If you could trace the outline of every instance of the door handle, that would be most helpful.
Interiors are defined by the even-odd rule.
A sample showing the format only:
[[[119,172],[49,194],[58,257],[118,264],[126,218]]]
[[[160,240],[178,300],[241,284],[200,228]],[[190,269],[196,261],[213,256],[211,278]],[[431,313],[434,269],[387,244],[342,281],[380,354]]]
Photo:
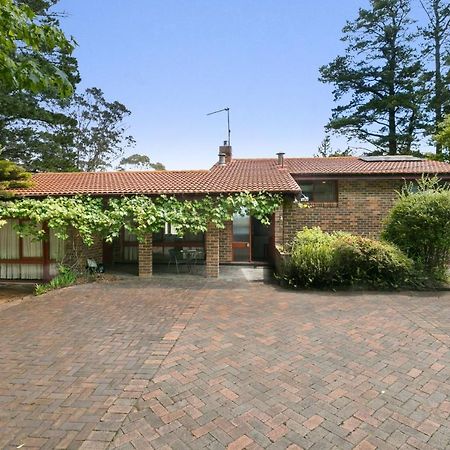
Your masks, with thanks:
[[[248,243],[246,243],[246,247],[250,247],[250,244]]]

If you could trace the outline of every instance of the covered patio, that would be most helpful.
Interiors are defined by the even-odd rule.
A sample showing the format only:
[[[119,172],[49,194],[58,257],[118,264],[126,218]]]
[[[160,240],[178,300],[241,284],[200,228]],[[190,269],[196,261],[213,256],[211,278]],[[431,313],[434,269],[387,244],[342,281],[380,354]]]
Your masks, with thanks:
[[[137,275],[141,277],[151,277],[154,273],[163,274],[186,274],[210,277],[219,277],[219,244],[220,230],[211,223],[205,233],[189,233],[178,237],[174,230],[167,229],[160,232],[147,235],[144,241],[139,242],[135,235],[123,230],[120,237],[111,244],[104,243],[101,257],[107,270],[114,272],[119,272]]]

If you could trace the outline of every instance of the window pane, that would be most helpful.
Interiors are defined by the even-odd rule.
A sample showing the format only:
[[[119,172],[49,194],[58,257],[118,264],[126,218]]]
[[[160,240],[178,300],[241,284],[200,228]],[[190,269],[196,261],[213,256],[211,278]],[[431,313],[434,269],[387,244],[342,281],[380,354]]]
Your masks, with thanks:
[[[41,264],[31,264],[33,265],[22,264],[21,267],[21,277],[19,278],[23,279],[34,280],[34,279],[39,280],[43,278],[43,265]]]
[[[7,220],[5,224],[0,228],[0,259],[19,259],[19,237],[13,228],[13,224],[17,224],[19,222],[16,220]]]
[[[137,262],[138,260],[138,247],[125,246],[123,250],[124,256],[124,261],[127,262]]]
[[[313,183],[301,183],[300,186],[303,195],[307,197],[309,201],[313,201]]]
[[[50,246],[50,258],[55,260],[60,261],[63,259],[64,255],[64,251],[65,241],[62,240],[57,238],[53,229],[49,229],[50,240],[49,238]]]
[[[320,181],[315,183],[314,188],[314,192],[313,201],[318,202],[329,202],[336,201],[336,185],[335,181]]]
[[[200,233],[196,234],[188,232],[186,233],[185,233],[183,237],[183,241],[194,242],[203,242],[204,240],[204,233]]]
[[[23,257],[43,257],[43,240],[37,240],[30,236],[23,236],[22,241]]]
[[[243,216],[236,214],[233,218],[233,242],[250,242],[250,216]]]
[[[126,229],[124,229],[124,241],[127,242],[137,242],[137,236]]]
[[[21,265],[17,264],[0,264],[0,279],[20,279],[21,275]]]
[[[153,242],[161,242],[163,241],[164,231],[165,230],[161,230],[161,231],[154,233],[153,234]]]

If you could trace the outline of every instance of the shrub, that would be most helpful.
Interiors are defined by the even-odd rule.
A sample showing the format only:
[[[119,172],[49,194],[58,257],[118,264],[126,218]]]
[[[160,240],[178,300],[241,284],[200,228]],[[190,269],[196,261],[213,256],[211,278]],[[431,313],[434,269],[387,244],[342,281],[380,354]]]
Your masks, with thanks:
[[[38,296],[52,290],[62,288],[74,284],[77,280],[77,276],[75,272],[69,268],[61,265],[58,269],[58,275],[54,278],[48,283],[44,284],[37,284],[35,287],[35,295]]]
[[[406,189],[400,194],[399,198],[386,219],[383,234],[383,238],[395,244],[418,263],[419,267],[435,277],[442,278],[445,274],[449,262],[450,250],[450,190],[448,186],[439,186],[432,180],[422,180],[416,193],[410,189]]]
[[[386,288],[395,288],[413,284],[413,262],[400,250],[391,244],[345,233],[327,233],[318,228],[306,228],[298,232],[292,245],[290,263],[283,277],[293,286],[310,287],[331,287],[356,285],[365,287]]]
[[[336,235],[332,235],[324,232],[318,227],[306,228],[297,233],[291,248],[291,260],[287,275],[292,285],[310,287],[321,287],[332,283],[332,273],[331,269],[333,261],[333,249],[336,239]]]
[[[404,286],[411,284],[413,276],[413,262],[400,250],[392,244],[359,236],[350,235],[346,235],[337,240],[334,250],[334,260],[333,262],[338,283],[356,285],[366,285],[372,287],[397,287]]]

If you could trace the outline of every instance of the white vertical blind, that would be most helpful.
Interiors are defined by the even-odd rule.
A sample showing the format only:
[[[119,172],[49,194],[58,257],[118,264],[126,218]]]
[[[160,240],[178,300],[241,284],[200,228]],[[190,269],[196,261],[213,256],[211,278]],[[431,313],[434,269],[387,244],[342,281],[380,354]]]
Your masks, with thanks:
[[[5,225],[0,228],[0,259],[18,259],[20,255],[19,254],[19,237],[13,228],[13,225],[19,222],[16,220],[8,220]]]
[[[123,258],[125,262],[137,262],[138,258],[138,250],[137,246],[128,246],[124,243],[123,252]],[[125,229],[124,230],[124,241],[127,242],[137,242],[137,236],[134,234]]]
[[[22,256],[25,258],[43,258],[43,240],[34,238],[30,236],[24,236],[22,239],[22,248],[23,252]],[[42,227],[37,228],[40,230]]]
[[[56,237],[55,234],[54,230],[50,229],[49,232],[50,254],[50,259],[54,259],[58,262],[62,261],[62,260],[64,256],[64,241]]]
[[[20,279],[33,280],[39,280],[43,278],[43,265],[41,264],[22,264],[21,266],[21,270]]]
[[[0,263],[0,279],[20,279],[21,277],[21,265],[19,264],[12,264]]]
[[[124,254],[124,261],[127,262],[137,262],[138,258],[138,247],[124,246],[124,250],[123,248]]]
[[[12,226],[19,222],[16,220],[8,220],[4,226],[0,228],[0,260],[12,260],[20,258],[20,238]],[[43,278],[43,264],[13,264],[4,262],[0,264],[0,279],[27,279],[31,280]],[[27,236],[22,239],[23,258],[43,258],[43,241],[34,239]],[[50,232],[50,258],[60,262],[64,255],[64,241],[58,240],[51,229]],[[52,263],[50,266],[50,275],[54,277],[57,273],[57,264]]]

